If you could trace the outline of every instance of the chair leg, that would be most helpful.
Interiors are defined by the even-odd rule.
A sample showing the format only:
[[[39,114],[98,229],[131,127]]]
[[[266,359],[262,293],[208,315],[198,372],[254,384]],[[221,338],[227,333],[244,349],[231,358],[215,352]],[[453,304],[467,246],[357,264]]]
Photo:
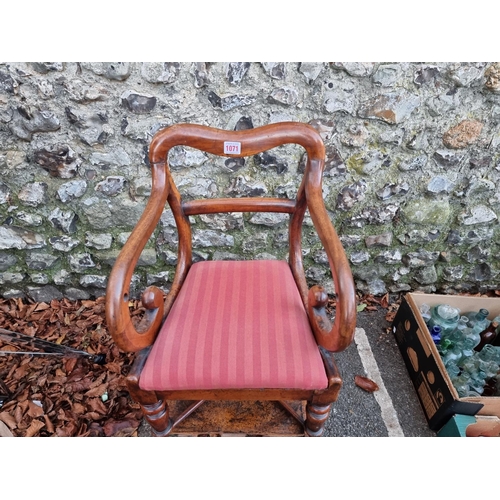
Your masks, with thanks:
[[[315,404],[311,402],[308,402],[306,408],[306,412],[305,431],[307,436],[314,437],[318,437],[322,435],[324,428],[325,423],[328,418],[332,404],[332,403],[325,405]]]
[[[153,431],[156,436],[166,436],[172,431],[172,421],[169,417],[169,410],[166,401],[159,399],[156,403],[150,404],[140,404],[142,410],[146,420],[151,426]]]

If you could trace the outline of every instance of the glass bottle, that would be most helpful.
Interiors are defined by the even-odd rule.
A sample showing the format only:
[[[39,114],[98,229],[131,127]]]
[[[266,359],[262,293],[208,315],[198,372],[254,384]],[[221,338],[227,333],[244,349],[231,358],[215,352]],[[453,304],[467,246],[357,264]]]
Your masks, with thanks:
[[[480,334],[480,341],[475,348],[476,351],[480,351],[487,345],[493,344],[497,336],[496,329],[498,325],[495,326],[495,322],[491,322],[486,329],[482,330]]]
[[[465,315],[469,318],[470,327],[479,332],[484,331],[490,324],[490,320],[486,317],[489,315],[489,311],[482,307],[479,311],[475,312],[470,312]]]
[[[434,344],[438,345],[440,343],[441,339],[442,328],[438,325],[434,325],[430,331],[431,337],[434,343]]]
[[[447,304],[441,304],[431,308],[431,317],[427,326],[431,329],[433,326],[437,325],[441,326],[443,335],[450,333],[455,330],[458,324],[460,316],[460,311],[459,309]]]

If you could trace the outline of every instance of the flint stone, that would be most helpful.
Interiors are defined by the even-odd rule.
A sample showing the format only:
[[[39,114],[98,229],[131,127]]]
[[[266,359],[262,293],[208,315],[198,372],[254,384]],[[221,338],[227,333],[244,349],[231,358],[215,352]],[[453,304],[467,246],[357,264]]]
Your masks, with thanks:
[[[2,91],[13,95],[18,86],[18,83],[14,80],[10,74],[6,72],[0,71],[0,91]]]
[[[187,148],[180,146],[176,146],[170,150],[168,157],[168,163],[171,168],[192,167],[198,167],[202,165],[206,162],[208,158],[205,153],[195,149],[191,148]]]
[[[391,87],[395,85],[399,78],[400,68],[396,65],[380,65],[377,70],[372,76],[372,80],[375,85],[379,85],[383,87]]]
[[[74,239],[68,236],[61,236],[59,237],[53,237],[49,238],[49,242],[54,249],[64,252],[68,252],[80,244],[79,240]]]
[[[453,149],[459,149],[467,147],[472,144],[474,144],[478,140],[484,124],[476,120],[463,120],[462,122],[447,131],[443,136],[443,142],[446,147]]]
[[[0,204],[4,204],[8,202],[10,198],[10,190],[8,186],[2,183],[0,183]]]
[[[68,258],[69,264],[72,270],[78,273],[82,273],[89,269],[96,267],[96,265],[93,260],[91,255],[87,253],[79,253],[77,254],[69,255]]]
[[[439,256],[439,252],[436,251],[432,252],[422,249],[416,252],[411,252],[403,256],[402,261],[406,266],[414,268],[415,267],[422,267],[427,266],[434,263],[438,260]]]
[[[400,251],[396,249],[397,250],[387,251],[383,252],[377,255],[374,260],[378,263],[394,265],[392,264],[400,264],[402,260],[402,255]]]
[[[47,253],[35,252],[30,252],[26,257],[26,263],[29,269],[38,270],[42,270],[51,268],[59,259],[59,257]]]
[[[262,225],[270,227],[276,227],[280,225],[289,220],[289,215],[282,213],[277,213],[259,212],[252,216],[252,217],[249,221],[250,223],[258,225]]]
[[[23,281],[25,277],[25,275],[21,273],[11,272],[5,272],[1,274],[0,275],[0,284],[12,284],[19,283]]]
[[[221,247],[226,246],[230,247],[234,246],[234,240],[233,236],[212,230],[197,229],[193,231],[193,248],[217,247]]]
[[[479,168],[488,168],[490,165],[492,158],[489,154],[485,156],[473,156],[469,159],[469,163],[470,167],[474,169]]]
[[[433,178],[430,181],[427,186],[427,191],[431,193],[437,194],[443,192],[447,193],[451,193],[454,187],[454,183],[445,177],[441,176],[437,176]]]
[[[87,232],[85,234],[85,246],[95,248],[99,250],[108,249],[112,246],[112,238],[111,234],[107,233],[96,234]]]
[[[200,177],[188,178],[187,177],[177,182],[177,186],[183,198],[190,198],[213,197],[217,192],[217,186],[212,178],[204,178]]]
[[[401,212],[405,220],[410,223],[421,224],[426,224],[438,226],[442,226],[446,224],[451,214],[451,209],[448,200],[435,200],[417,199],[408,202],[404,207],[401,207]]]
[[[312,256],[313,261],[317,264],[319,264],[329,266],[329,262],[328,257],[325,250],[321,249],[316,251],[315,251],[313,255]],[[310,251],[309,249],[303,249],[303,256],[306,256]]]
[[[64,68],[64,62],[33,62],[29,64],[34,70],[42,74],[46,74],[53,71],[61,72]]]
[[[70,283],[71,281],[71,274],[67,271],[65,269],[61,269],[61,270],[56,272],[53,277],[53,280],[56,285],[65,285]]]
[[[362,210],[360,213],[354,216],[350,219],[349,224],[354,227],[362,227],[366,224],[375,224],[382,225],[392,221],[396,215],[398,211],[399,207],[395,205],[387,205],[379,209],[374,207]]]
[[[194,77],[194,84],[195,88],[201,88],[207,86],[210,82],[209,72],[208,68],[208,64],[204,62],[197,62],[192,65],[190,72]]]
[[[36,110],[31,113],[23,108],[19,107],[13,110],[11,123],[10,121],[9,126],[12,133],[21,140],[31,141],[34,133],[39,132],[48,132],[58,130],[60,127],[60,123],[57,117],[52,112],[45,110]]]
[[[87,218],[90,225],[96,229],[106,229],[116,225],[113,220],[111,211],[106,201],[94,197],[86,199],[82,203],[82,209]]]
[[[213,260],[216,261],[229,261],[240,260],[241,256],[240,255],[227,252],[215,251],[213,255]]]
[[[29,206],[36,207],[47,202],[46,195],[48,187],[47,183],[39,182],[33,182],[35,183],[26,184],[21,190],[18,197],[24,204]]]
[[[216,230],[225,231],[237,229],[239,230],[243,229],[244,225],[243,214],[234,212],[236,213],[222,214],[210,214],[200,215],[201,221],[206,224],[208,228]]]
[[[247,106],[252,104],[256,100],[255,96],[250,95],[234,94],[228,94],[220,96],[211,90],[208,94],[208,99],[214,108],[218,108],[225,112],[238,107]]]
[[[85,194],[87,187],[87,181],[78,179],[76,180],[70,181],[60,186],[57,192],[59,199],[64,203],[80,198]]]
[[[408,193],[409,189],[409,184],[406,182],[402,182],[397,184],[391,183],[387,184],[382,188],[376,191],[376,194],[379,199],[384,200],[388,199],[396,195],[403,195]]]
[[[349,128],[340,135],[340,140],[344,145],[352,147],[361,147],[365,145],[369,135],[367,130],[364,126],[359,124],[355,124],[350,126]]]
[[[446,242],[449,244],[454,245],[458,244],[462,242],[462,238],[457,230],[450,230]]]
[[[246,196],[253,197],[258,196],[262,196],[268,192],[267,188],[263,182],[258,181],[254,181],[246,177],[242,176],[238,176],[232,179],[230,184],[226,191],[225,190],[226,194],[233,194],[237,197]]]
[[[448,76],[453,82],[459,86],[464,87],[468,87],[475,82],[479,81],[482,76],[482,70],[476,67],[460,64],[460,66],[450,70]]]
[[[267,152],[263,152],[253,156],[255,164],[267,170],[267,169],[272,168],[276,170],[278,174],[286,173],[288,169],[288,163],[283,159],[271,154]]]
[[[346,71],[350,76],[361,77],[366,77],[371,76],[376,68],[376,64],[369,62],[332,62],[332,67]]]
[[[101,289],[105,289],[107,285],[107,280],[108,282],[107,276],[95,275],[83,275],[79,281],[80,285],[86,288],[91,287],[99,288]]]
[[[439,230],[435,229],[430,231],[422,230],[412,230],[405,234],[398,236],[398,240],[405,245],[427,243],[431,241],[435,241],[441,234]]]
[[[324,63],[306,62],[301,62],[298,69],[300,73],[301,73],[306,77],[308,84],[312,85],[324,68]]]
[[[111,223],[105,227],[122,227],[134,228],[144,211],[146,204],[144,200],[138,201],[133,201],[128,198],[122,198],[118,197],[114,199],[114,203],[110,205],[112,217]],[[91,222],[92,226],[97,228],[97,226]]]
[[[362,179],[357,182],[348,186],[344,187],[340,192],[337,198],[337,208],[344,211],[348,211],[357,203],[364,200],[367,187],[366,181]]]
[[[355,155],[348,159],[347,163],[350,168],[361,175],[371,175],[383,167],[390,165],[390,159],[387,155],[376,150],[372,150],[359,154]]]
[[[311,126],[317,130],[324,142],[325,142],[332,138],[333,134],[335,131],[335,125],[333,121],[329,120],[318,119],[314,119],[309,122]]]
[[[497,219],[497,215],[490,209],[484,205],[479,205],[472,208],[470,215],[463,214],[459,217],[462,223],[466,225],[470,225],[486,223],[490,222]]]
[[[95,188],[95,191],[101,192],[107,196],[112,197],[117,195],[124,190],[126,182],[125,178],[121,176],[108,176],[105,180],[98,183]]]
[[[90,299],[91,295],[87,292],[83,290],[71,287],[69,287],[65,289],[65,296],[70,300],[86,300]]]
[[[470,279],[477,281],[487,281],[491,279],[492,277],[492,272],[490,266],[486,263],[483,263],[476,265],[472,272],[470,276]]]
[[[69,234],[76,232],[77,228],[75,223],[78,221],[78,217],[76,213],[72,211],[61,211],[58,207],[50,213],[48,218],[54,228],[59,229]]]
[[[485,78],[485,88],[490,91],[496,93],[500,93],[500,62],[495,62],[487,68],[484,74]]]
[[[426,155],[420,155],[409,160],[404,161],[399,164],[398,167],[401,171],[413,171],[419,169],[421,169],[426,166],[428,159]]]
[[[259,250],[264,250],[267,245],[267,240],[268,236],[267,233],[258,233],[250,237],[245,240],[242,245],[242,249],[244,253],[251,253],[255,252]]]
[[[340,240],[345,247],[349,247],[354,246],[362,242],[362,238],[363,240],[362,236],[358,235],[340,235]]]
[[[83,103],[91,101],[95,101],[105,99],[109,93],[105,88],[96,86],[90,85],[83,81],[78,79],[72,79],[64,82],[63,84],[68,93],[71,100],[76,102]]]
[[[278,88],[273,90],[268,99],[271,103],[273,102],[286,105],[293,105],[297,104],[298,100],[298,94],[297,90],[291,87],[284,87]]]
[[[98,75],[102,75],[111,80],[124,81],[130,76],[132,68],[129,62],[110,62],[104,63],[91,63],[87,65],[89,69]]]
[[[447,281],[450,282],[455,282],[461,280],[463,277],[463,273],[464,271],[463,266],[453,266],[451,267],[443,268],[442,274],[442,278]]]
[[[1,252],[0,253],[0,272],[2,272],[6,270],[16,264],[17,261],[17,257],[9,253]]]
[[[264,70],[271,78],[276,79],[284,79],[286,75],[286,67],[284,62],[261,62],[262,66]]]
[[[434,266],[429,266],[417,270],[415,273],[415,278],[417,282],[423,285],[429,285],[437,282],[438,278],[436,270]]]
[[[31,274],[29,277],[32,282],[39,285],[44,285],[48,284],[49,280],[49,278],[47,274],[41,273],[37,273],[35,274]]]
[[[7,226],[0,226],[0,249],[10,249],[14,248],[21,249],[30,249],[41,248],[46,245],[44,238],[40,235],[19,227],[13,226],[5,227]]]
[[[421,68],[415,72],[414,83],[420,86],[421,85],[429,82],[435,79],[440,73],[439,68],[435,66],[427,66]]]
[[[25,298],[25,294],[24,291],[17,289],[9,289],[11,290],[6,290],[2,292],[2,294],[3,298],[7,299],[16,298]]]
[[[42,287],[27,287],[27,295],[36,302],[40,302],[49,303],[53,300],[61,300],[63,297],[63,295],[56,287],[49,285]]]
[[[89,159],[90,163],[94,165],[105,166],[114,166],[118,167],[131,165],[131,161],[129,156],[122,147],[116,147],[112,152],[106,153],[101,153],[95,152],[91,154]]]
[[[466,260],[470,263],[479,262],[483,262],[488,259],[490,255],[490,251],[488,249],[484,249],[479,246],[474,246],[467,252],[466,256]]]
[[[181,65],[177,62],[143,62],[141,68],[141,76],[150,83],[161,83],[170,84],[174,82],[178,77]],[[206,64],[204,63],[196,63],[199,64]]]
[[[324,279],[327,273],[326,269],[315,266],[311,266],[309,267],[308,267],[305,273],[306,279],[311,282],[316,283],[321,283]]]
[[[380,95],[365,102],[361,106],[358,110],[358,116],[364,118],[381,120],[387,123],[394,124],[398,124],[406,120],[411,114],[420,104],[420,100],[419,96],[414,95],[406,93],[389,93],[384,95]]]
[[[53,177],[68,178],[75,177],[82,162],[82,161],[70,147],[66,145],[57,145],[50,149],[38,149],[34,151],[34,161],[44,169],[49,172],[49,175]]]
[[[448,166],[454,166],[458,164],[463,159],[464,155],[462,154],[457,154],[453,152],[446,150],[438,150],[434,153],[433,157],[439,165],[447,167]]]
[[[383,233],[383,234],[368,236],[365,239],[365,243],[368,248],[376,246],[384,246],[389,247],[392,243],[392,233]]]
[[[426,129],[418,130],[410,139],[407,144],[408,149],[419,151],[421,150],[425,151],[429,149],[428,136],[427,138],[428,133]]]
[[[236,172],[244,168],[246,161],[246,159],[242,157],[238,158],[228,158],[224,160],[224,164],[227,169],[232,172]]]
[[[169,279],[169,272],[167,271],[163,271],[158,273],[153,274],[151,273],[147,273],[146,278],[146,282],[148,286],[154,285],[158,285],[167,284]]]
[[[328,113],[343,112],[349,114],[353,114],[355,110],[356,106],[356,102],[355,95],[351,90],[347,90],[339,88],[331,91],[327,91],[324,98],[323,105],[324,111]]]
[[[367,252],[360,251],[362,252],[353,252],[349,257],[350,262],[355,265],[370,260],[370,254]]]
[[[387,291],[385,284],[382,280],[378,279],[373,280],[368,282],[357,282],[356,284],[358,289],[364,293],[376,296],[386,295]]]
[[[467,231],[467,232],[464,236],[464,242],[468,245],[473,245],[477,244],[481,242],[491,242],[493,235],[493,228],[484,227],[482,228],[478,228],[471,230]]]
[[[155,108],[157,101],[156,97],[137,93],[131,90],[126,90],[121,96],[121,102],[124,107],[130,111],[136,114],[146,114],[150,112]]]
[[[238,84],[240,83],[250,67],[250,62],[231,62],[227,64],[226,73],[226,78],[230,84]]]

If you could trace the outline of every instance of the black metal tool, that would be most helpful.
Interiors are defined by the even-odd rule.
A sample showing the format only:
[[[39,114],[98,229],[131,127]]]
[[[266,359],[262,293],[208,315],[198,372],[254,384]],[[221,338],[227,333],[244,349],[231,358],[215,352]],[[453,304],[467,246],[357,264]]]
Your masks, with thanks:
[[[84,357],[88,358],[94,363],[100,365],[105,364],[105,354],[100,354],[94,355],[84,351],[74,349],[70,347],[58,344],[34,337],[0,328],[0,339],[11,345],[17,346],[18,345],[28,346],[37,349],[41,351],[4,351],[0,350],[0,355],[24,355],[47,356],[47,355],[65,357]]]

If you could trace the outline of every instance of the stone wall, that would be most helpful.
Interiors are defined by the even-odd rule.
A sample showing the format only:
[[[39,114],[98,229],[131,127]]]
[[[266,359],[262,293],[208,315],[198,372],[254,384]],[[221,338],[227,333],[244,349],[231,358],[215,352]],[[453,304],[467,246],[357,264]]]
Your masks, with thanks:
[[[499,231],[500,195],[497,186],[500,175],[500,63],[4,63],[0,67],[0,293],[5,297],[27,296],[44,301],[54,297],[85,298],[103,294],[112,263],[145,206],[150,187],[146,147],[158,128],[178,122],[192,122],[233,130],[290,120],[312,123],[323,135],[327,152],[324,185],[325,200],[332,219],[346,247],[359,291],[377,294],[419,289],[430,292],[479,291],[499,288]],[[218,158],[191,149],[179,148],[171,152],[170,163],[179,188],[186,198],[258,195],[294,197],[304,166],[303,152],[299,146],[286,146],[245,160]],[[195,259],[287,258],[286,216],[279,214],[237,214],[193,217]],[[168,289],[176,259],[175,225],[168,210],[142,255],[133,280],[136,290],[153,283]],[[304,253],[310,282],[323,282],[329,275],[324,254],[307,218],[304,230]]]

